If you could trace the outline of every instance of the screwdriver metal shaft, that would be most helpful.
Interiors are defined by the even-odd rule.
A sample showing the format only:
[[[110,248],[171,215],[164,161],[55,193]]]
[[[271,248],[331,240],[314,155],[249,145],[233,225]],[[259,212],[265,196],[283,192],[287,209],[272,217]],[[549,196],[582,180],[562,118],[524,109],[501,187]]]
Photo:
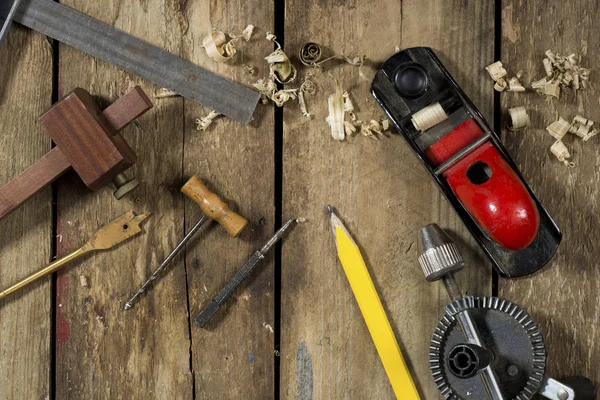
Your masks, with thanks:
[[[199,313],[195,319],[196,324],[201,327],[205,325],[241,284],[254,270],[259,263],[263,260],[269,251],[281,238],[283,234],[293,223],[298,221],[295,219],[290,219],[277,231],[261,249],[255,252],[237,272],[233,277],[223,288],[213,300]]]
[[[128,310],[132,308],[134,304],[145,291],[147,287],[153,283],[159,275],[173,259],[185,246],[194,235],[209,218],[204,214],[201,219],[197,222],[178,245],[173,250],[161,264],[143,284],[138,290],[124,305],[124,310]]]

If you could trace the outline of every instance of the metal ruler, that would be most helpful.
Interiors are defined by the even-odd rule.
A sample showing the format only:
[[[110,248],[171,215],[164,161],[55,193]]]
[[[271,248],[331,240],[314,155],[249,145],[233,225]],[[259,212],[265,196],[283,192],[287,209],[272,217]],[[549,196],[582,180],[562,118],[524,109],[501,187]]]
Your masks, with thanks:
[[[97,58],[114,65],[128,72],[133,73],[229,117],[243,123],[249,122],[260,97],[259,93],[247,87],[217,75],[190,62],[145,42],[52,0],[0,0],[0,22],[4,21],[0,37],[0,43],[10,26],[11,14],[14,21]]]

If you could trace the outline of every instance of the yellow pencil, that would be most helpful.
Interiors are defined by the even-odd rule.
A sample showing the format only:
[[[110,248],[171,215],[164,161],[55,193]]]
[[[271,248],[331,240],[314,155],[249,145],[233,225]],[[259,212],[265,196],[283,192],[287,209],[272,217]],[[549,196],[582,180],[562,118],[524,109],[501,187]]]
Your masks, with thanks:
[[[420,398],[409,371],[403,358],[398,344],[362,256],[358,247],[341,221],[330,206],[328,208],[334,234],[339,258],[356,299],[394,392],[397,399],[408,400],[419,400]]]

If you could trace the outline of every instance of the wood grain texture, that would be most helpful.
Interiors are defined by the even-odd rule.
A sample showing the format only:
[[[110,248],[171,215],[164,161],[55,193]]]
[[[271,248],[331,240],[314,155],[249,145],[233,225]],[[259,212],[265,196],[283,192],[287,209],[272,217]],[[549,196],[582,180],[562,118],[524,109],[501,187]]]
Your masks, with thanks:
[[[200,232],[187,248],[186,266],[188,278],[190,313],[193,318],[219,292],[251,254],[261,247],[274,232],[274,127],[272,106],[259,105],[249,127],[225,118],[218,118],[205,132],[195,131],[195,120],[208,114],[209,110],[186,100],[185,105],[185,124],[184,161],[185,179],[195,174],[214,192],[236,212],[250,221],[248,227],[236,238],[232,238],[218,226],[214,224]],[[274,328],[273,256],[271,253],[204,329],[192,325],[192,363],[195,374],[196,399],[271,399],[274,392]],[[189,29],[185,36],[183,56],[198,64],[240,83],[249,84],[268,75],[268,67],[263,58],[273,50],[273,45],[264,39],[265,33],[273,30],[273,2],[243,1],[206,1],[194,0],[185,2],[180,11]],[[249,43],[240,43],[236,57],[223,65],[212,61],[200,46],[203,38],[210,33],[211,28],[233,33],[240,33],[248,24],[255,24],[255,34]],[[200,217],[200,209],[192,200],[186,200],[186,225],[188,230]],[[245,64],[253,65],[257,70],[254,76],[246,74],[241,67]]]
[[[60,149],[56,147],[44,155],[31,166],[0,188],[0,219],[6,216],[58,178],[72,167]]]
[[[36,118],[51,105],[51,86],[52,60],[51,47],[44,37],[14,25],[4,45],[0,50],[0,104],[0,185],[4,185],[49,151],[51,146],[50,139],[43,132]],[[50,396],[50,290],[49,279],[44,279],[15,296],[0,302],[0,368],[3,372],[0,377],[0,398],[15,399],[42,399]],[[51,212],[52,198],[50,189],[46,189],[20,209],[0,221],[0,287],[5,288],[22,278],[48,264],[51,256]]]
[[[325,121],[327,114],[327,97],[334,89],[329,73],[341,80],[343,87],[349,91],[361,119],[379,118],[383,113],[369,94],[369,83],[360,81],[356,68],[335,63],[316,73],[319,95],[306,98],[314,119],[308,120],[292,107],[285,109],[283,213],[307,218],[308,222],[291,233],[283,248],[282,268],[281,399],[334,399],[393,398],[393,393],[335,253],[335,249],[325,207],[328,203],[335,207],[360,246],[402,349],[424,399],[439,397],[430,375],[428,361],[429,340],[448,298],[440,284],[427,284],[418,266],[416,241],[418,229],[430,222],[437,222],[458,240],[469,267],[458,275],[463,290],[469,293],[490,294],[490,269],[483,266],[477,246],[403,140],[396,133],[377,141],[358,136],[342,143],[333,141]],[[493,4],[488,2],[406,1],[342,2],[325,0],[311,3],[292,0],[286,2],[286,51],[294,55],[305,41],[320,42],[330,53],[351,55],[367,54],[374,68],[394,53],[396,47],[431,46],[467,93],[488,118],[492,118],[493,96],[481,69],[493,59]]]
[[[58,280],[56,350],[56,398],[64,399],[99,398],[123,399],[146,398],[192,398],[192,374],[190,370],[190,347],[185,274],[180,258],[169,269],[162,280],[130,311],[122,311],[123,304],[184,235],[183,195],[178,191],[182,183],[183,101],[158,102],[153,110],[140,118],[143,131],[128,127],[121,133],[138,155],[139,162],[131,169],[141,186],[121,201],[115,201],[109,188],[92,193],[72,174],[59,185],[58,232],[63,240],[57,244],[59,256],[77,246],[81,238],[92,234],[95,229],[127,211],[152,212],[153,216],[144,225],[143,234],[112,250],[86,259],[59,274]],[[172,52],[179,53],[182,33],[178,18],[178,4],[156,0],[130,2],[70,0],[63,3]],[[61,95],[78,86],[100,96],[106,107],[138,83],[151,96],[160,88],[61,44],[59,77]],[[81,286],[81,276],[87,277],[88,286]]]
[[[533,189],[563,232],[563,241],[554,259],[540,272],[530,277],[517,280],[500,280],[499,285],[500,295],[528,309],[544,335],[548,349],[548,374],[556,378],[574,375],[585,375],[594,380],[597,388],[600,383],[600,373],[596,365],[600,355],[599,331],[600,321],[600,274],[596,239],[600,234],[597,199],[600,191],[598,176],[600,161],[598,154],[598,137],[585,142],[569,133],[563,140],[573,157],[576,167],[569,170],[548,151],[554,140],[544,128],[560,116],[570,121],[577,113],[596,121],[600,120],[598,105],[597,72],[600,56],[595,50],[600,45],[596,17],[599,5],[588,1],[560,2],[502,1],[502,60],[512,74],[523,68],[526,82],[544,76],[542,61],[544,52],[548,49],[564,54],[576,53],[581,59],[581,65],[592,68],[592,86],[581,91],[582,110],[578,111],[577,99],[571,90],[564,91],[560,99],[548,103],[544,97],[532,92],[502,95],[502,109],[525,105],[531,119],[531,128],[516,134],[504,129],[505,143]]]

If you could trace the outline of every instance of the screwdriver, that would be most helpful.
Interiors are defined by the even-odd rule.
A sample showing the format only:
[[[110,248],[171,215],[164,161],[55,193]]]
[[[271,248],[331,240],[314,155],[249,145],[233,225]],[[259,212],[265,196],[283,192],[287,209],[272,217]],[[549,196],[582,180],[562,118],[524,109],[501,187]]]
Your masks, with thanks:
[[[218,310],[241,284],[253,272],[256,267],[265,257],[269,251],[281,238],[286,230],[293,224],[297,222],[297,219],[290,219],[275,233],[261,249],[255,252],[237,272],[212,301],[207,305],[203,309],[195,318],[195,323],[200,327],[204,327],[212,317]]]
[[[124,310],[128,310],[132,308],[134,304],[152,283],[157,279],[160,274],[180,251],[184,248],[189,241],[205,222],[209,219],[216,221],[233,237],[237,237],[240,233],[247,225],[248,221],[244,218],[232,211],[227,204],[220,200],[217,195],[212,193],[195,175],[186,182],[180,191],[190,198],[199,205],[204,214],[200,219],[185,236],[181,242],[176,246],[160,265],[129,300],[124,304]]]

